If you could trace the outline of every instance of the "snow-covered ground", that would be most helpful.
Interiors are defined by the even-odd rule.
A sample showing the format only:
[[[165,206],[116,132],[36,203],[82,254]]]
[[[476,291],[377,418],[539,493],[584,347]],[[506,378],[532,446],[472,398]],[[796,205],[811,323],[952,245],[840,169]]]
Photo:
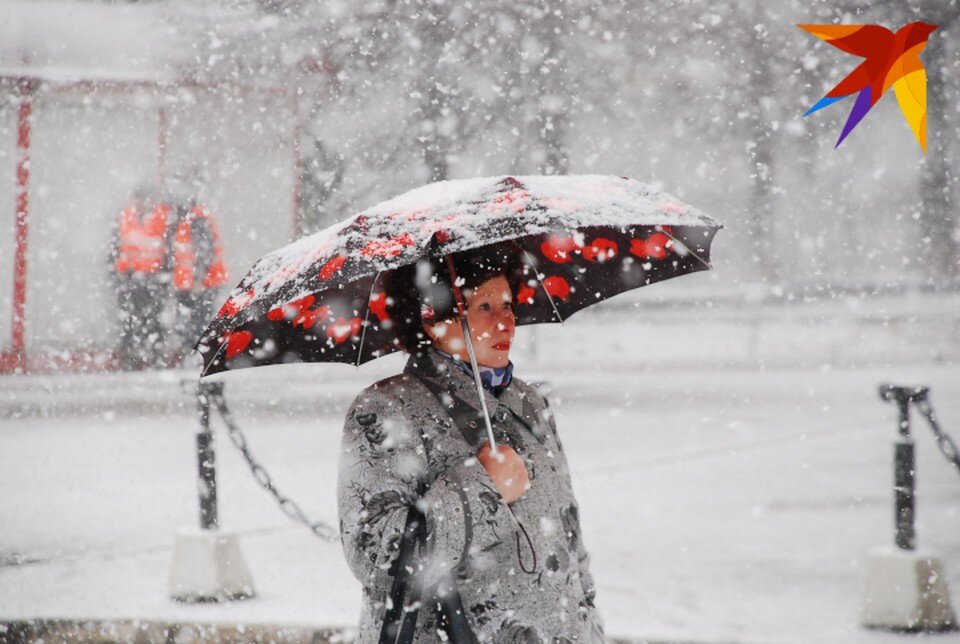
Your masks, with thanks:
[[[546,370],[582,509],[585,537],[598,587],[598,603],[611,635],[658,640],[764,642],[895,642],[910,637],[861,629],[858,619],[868,549],[892,543],[892,443],[896,435],[895,408],[879,400],[875,386],[882,381],[929,384],[944,428],[960,436],[960,365],[918,364],[850,368],[728,367],[601,371],[598,365]],[[181,605],[166,598],[166,582],[176,530],[197,524],[193,419],[188,410],[148,414],[120,405],[119,411],[7,418],[0,427],[0,618],[134,618],[196,622],[243,622],[350,626],[358,615],[360,590],[344,563],[338,543],[326,543],[288,520],[254,481],[218,424],[221,525],[238,532],[258,592],[255,599],[223,605]],[[232,374],[236,397],[256,381],[261,392],[275,392],[283,404],[237,408],[252,448],[281,487],[318,518],[335,523],[335,483],[338,440],[344,406],[340,395],[317,407],[303,404],[288,414],[290,390],[354,392],[400,363],[390,357],[357,371],[335,366],[268,369]],[[918,533],[921,546],[938,549],[945,560],[955,609],[960,605],[960,479],[938,451],[928,429],[916,422],[919,494]],[[60,378],[57,396],[82,387],[83,378]],[[133,388],[150,376],[113,376],[115,389],[126,378]],[[956,641],[956,634],[935,637],[935,641]]]

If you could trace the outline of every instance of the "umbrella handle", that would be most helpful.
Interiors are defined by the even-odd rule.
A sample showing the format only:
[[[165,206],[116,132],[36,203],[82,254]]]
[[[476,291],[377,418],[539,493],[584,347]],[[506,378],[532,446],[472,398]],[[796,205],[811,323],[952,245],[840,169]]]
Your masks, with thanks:
[[[478,395],[480,401],[488,437],[491,447],[491,453],[496,457],[498,453],[483,389],[482,381],[480,376],[471,334],[467,319],[465,302],[459,285],[452,257],[448,253],[445,257],[451,280],[451,285],[456,301],[464,337]]]

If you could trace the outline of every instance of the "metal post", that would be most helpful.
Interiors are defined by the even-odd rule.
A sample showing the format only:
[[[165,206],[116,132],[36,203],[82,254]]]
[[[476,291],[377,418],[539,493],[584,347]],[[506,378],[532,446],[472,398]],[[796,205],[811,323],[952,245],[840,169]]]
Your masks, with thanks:
[[[894,470],[895,520],[896,531],[895,542],[898,548],[912,551],[915,547],[915,536],[914,519],[915,515],[914,498],[915,483],[914,479],[915,467],[914,445],[910,436],[909,397],[903,395],[902,390],[898,390],[896,398],[899,408],[898,428],[901,439],[895,446]]]
[[[158,120],[157,131],[158,135],[157,180],[157,200],[165,200],[166,184],[166,167],[168,132],[168,122],[167,105],[162,103],[158,110]]]
[[[914,550],[916,546],[915,519],[915,452],[910,430],[909,406],[914,400],[922,400],[926,395],[927,390],[923,387],[912,388],[889,385],[881,385],[879,393],[883,400],[895,402],[898,406],[899,415],[898,428],[900,439],[895,445],[894,463],[895,541],[897,547],[903,550]]]
[[[13,273],[12,342],[11,353],[13,357],[14,370],[27,371],[25,342],[27,243],[29,204],[30,148],[33,94],[37,84],[35,80],[30,78],[19,78],[16,82],[19,101],[18,114],[16,186],[15,191],[15,236],[16,240]]]
[[[914,520],[915,513],[914,504],[914,481],[915,467],[914,446],[911,441],[900,441],[895,446],[895,523],[896,527],[895,542],[898,548],[905,550],[914,550],[916,543]]]
[[[223,389],[223,383],[199,383],[197,391],[200,428],[196,436],[198,460],[200,519],[201,528],[205,530],[214,530],[218,528],[217,492],[216,485],[215,452],[213,445],[213,435],[210,429],[209,419],[211,403],[211,397],[222,395]]]
[[[175,601],[192,602],[225,601],[253,597],[255,593],[251,576],[241,552],[237,534],[220,530],[218,525],[216,491],[215,459],[209,418],[211,407],[222,409],[223,383],[208,383],[186,380],[181,384],[197,397],[200,426],[197,436],[201,531],[190,529],[180,531],[176,539],[169,581],[170,595]]]
[[[880,399],[898,404],[899,418],[898,424],[899,438],[895,445],[895,541],[897,549],[879,548],[872,551],[869,559],[865,595],[861,613],[861,621],[866,627],[889,629],[900,631],[943,631],[956,629],[956,619],[951,604],[942,562],[933,552],[927,549],[916,550],[914,491],[915,467],[914,443],[911,439],[909,409],[911,404],[920,403],[921,414],[930,409],[926,399],[929,391],[926,387],[908,387],[887,384],[879,386]]]

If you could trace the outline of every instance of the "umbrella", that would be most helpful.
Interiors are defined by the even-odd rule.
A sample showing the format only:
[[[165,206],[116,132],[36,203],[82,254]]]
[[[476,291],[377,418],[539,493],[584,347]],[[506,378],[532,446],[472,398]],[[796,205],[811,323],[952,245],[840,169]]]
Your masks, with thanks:
[[[563,321],[585,307],[628,290],[677,276],[710,268],[710,244],[720,225],[707,215],[665,193],[626,177],[584,175],[499,177],[437,182],[411,191],[377,205],[323,231],[301,239],[259,259],[233,291],[196,345],[203,359],[202,376],[247,367],[295,362],[344,362],[358,365],[399,350],[383,285],[385,274],[429,256],[439,257],[482,248],[514,244],[536,277],[521,286],[515,300],[517,325]],[[465,316],[461,316],[479,389],[481,385]]]

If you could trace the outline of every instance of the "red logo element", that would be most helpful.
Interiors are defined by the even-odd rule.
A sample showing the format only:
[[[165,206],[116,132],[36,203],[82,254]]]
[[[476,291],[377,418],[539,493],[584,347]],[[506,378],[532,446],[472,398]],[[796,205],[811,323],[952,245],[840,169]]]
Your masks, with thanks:
[[[245,331],[234,331],[226,334],[223,339],[226,339],[226,359],[229,360],[236,356],[239,353],[245,350],[253,339],[252,333]]]
[[[266,281],[266,286],[268,289],[273,287],[274,284],[284,283],[291,277],[297,274],[299,267],[294,265],[289,265],[281,268],[274,272]]]
[[[537,290],[526,285],[522,285],[519,289],[516,298],[517,302],[521,304],[533,304],[534,298]]]
[[[366,233],[369,229],[369,225],[367,222],[367,216],[360,213],[355,219],[354,224],[361,232]]]
[[[543,280],[543,284],[547,292],[553,297],[557,297],[563,300],[567,300],[571,292],[571,289],[566,279],[560,276],[550,276]]]
[[[324,256],[329,251],[333,244],[329,240],[316,247],[307,249],[297,260],[295,263],[285,265],[279,269],[268,278],[266,282],[267,289],[271,290],[275,283],[285,283],[289,278],[298,274],[302,267],[310,265]]]
[[[316,309],[303,311],[292,321],[293,327],[300,326],[305,330],[311,329],[316,325],[319,320],[329,318],[329,308],[326,306],[321,306]]]
[[[486,207],[487,210],[493,212],[506,209],[519,213],[524,211],[530,199],[530,195],[526,190],[520,189],[515,189],[500,195],[490,202]]]
[[[449,229],[459,220],[463,217],[459,214],[451,214],[439,219],[429,219],[420,224],[418,229],[422,237],[427,237],[434,235],[438,243],[445,243],[454,237]]]
[[[325,263],[319,272],[319,278],[322,280],[327,280],[340,270],[346,261],[346,256],[336,256]]]
[[[797,26],[843,51],[864,59],[860,64],[805,113],[805,117],[856,93],[856,100],[835,146],[839,146],[888,90],[893,87],[901,110],[923,150],[926,154],[927,114],[927,73],[919,56],[937,25],[916,21],[901,27],[896,33],[879,25],[802,24]]]
[[[393,220],[401,218],[411,221],[426,218],[431,213],[431,209],[427,208],[420,209],[406,209],[395,212],[388,215],[389,219]]]
[[[617,255],[618,249],[616,242],[605,238],[597,237],[589,245],[585,246],[581,249],[582,256],[589,261],[594,262],[604,262],[614,258]]]
[[[404,247],[413,245],[415,242],[412,236],[408,233],[404,233],[389,240],[381,240],[375,239],[368,242],[360,251],[361,255],[368,256],[377,256],[391,258],[401,254]]]
[[[551,236],[541,244],[540,248],[541,252],[546,258],[555,263],[564,263],[568,262],[572,259],[572,255],[579,247],[573,237],[565,237]]]
[[[665,213],[678,216],[682,216],[686,214],[686,206],[678,201],[668,200],[660,203],[659,205],[661,210]]]
[[[268,319],[275,321],[291,320],[294,327],[300,326],[305,330],[313,329],[318,320],[329,318],[329,307],[321,306],[316,309],[311,309],[316,300],[315,295],[309,295],[285,304],[280,307],[270,310],[267,314]]]
[[[351,337],[356,337],[359,333],[362,326],[362,320],[358,316],[348,320],[340,316],[339,318],[326,328],[328,338],[332,338],[338,345]]]
[[[369,308],[371,312],[373,312],[381,323],[389,318],[387,311],[387,300],[385,292],[379,292],[374,294],[370,297],[369,304]]]
[[[248,304],[254,298],[254,289],[251,288],[245,292],[231,297],[226,301],[218,312],[217,317],[231,317],[235,315]]]
[[[631,240],[630,253],[638,257],[643,258],[664,259],[667,255],[667,250],[672,243],[669,237],[662,233],[654,233],[645,240],[636,238]]]
[[[280,321],[289,319],[293,319],[312,306],[316,299],[314,295],[309,295],[287,303],[277,308],[270,310],[267,314],[268,319],[272,321]]]

